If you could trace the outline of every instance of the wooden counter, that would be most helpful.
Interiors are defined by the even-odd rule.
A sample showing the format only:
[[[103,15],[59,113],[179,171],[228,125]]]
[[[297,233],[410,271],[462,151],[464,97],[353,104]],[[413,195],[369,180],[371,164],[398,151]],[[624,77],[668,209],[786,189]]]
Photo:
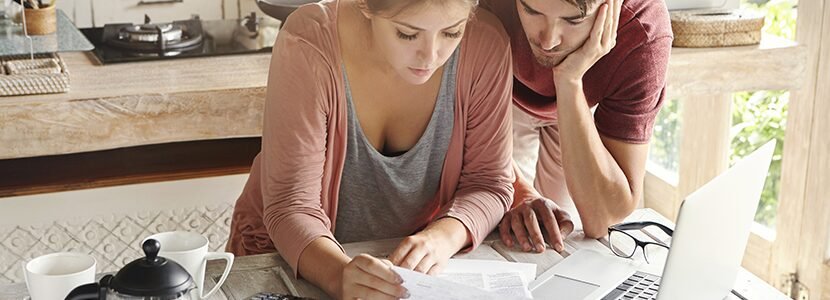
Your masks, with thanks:
[[[260,136],[264,95],[270,54],[253,54],[105,65],[95,65],[88,53],[67,53],[63,55],[70,71],[71,92],[62,94],[4,97],[0,99],[0,159],[74,153],[171,142],[237,137]]]
[[[75,153],[170,142],[256,136],[261,134],[262,111],[270,54],[252,54],[105,65],[96,65],[87,53],[67,53],[62,55],[67,62],[71,78],[71,92],[63,94],[11,97],[0,97],[0,159]],[[765,88],[788,89],[799,87],[805,72],[806,48],[777,38],[766,37],[761,45],[742,47],[691,49],[673,49],[668,72],[668,97],[678,97],[697,94],[714,94]]]

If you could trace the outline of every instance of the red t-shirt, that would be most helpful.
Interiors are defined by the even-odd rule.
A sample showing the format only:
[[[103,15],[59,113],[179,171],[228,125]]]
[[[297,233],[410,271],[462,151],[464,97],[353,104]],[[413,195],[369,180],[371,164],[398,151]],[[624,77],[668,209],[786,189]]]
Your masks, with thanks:
[[[665,97],[665,85],[666,72],[673,37],[668,12],[664,1],[650,0],[625,0],[622,7],[616,46],[587,71],[583,78],[584,93],[590,106],[598,105],[594,117],[598,131],[603,135],[631,143],[647,143],[651,136],[655,118]],[[514,104],[534,117],[544,120],[557,119],[556,95],[551,69],[538,64],[534,57],[519,18],[515,0],[483,0],[481,6],[493,12],[499,17],[511,38],[514,79],[513,96]]]

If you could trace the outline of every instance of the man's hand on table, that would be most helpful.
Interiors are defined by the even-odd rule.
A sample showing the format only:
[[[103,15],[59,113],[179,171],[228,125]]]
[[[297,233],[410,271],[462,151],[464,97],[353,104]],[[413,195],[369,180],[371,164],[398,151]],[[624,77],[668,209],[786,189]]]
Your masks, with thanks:
[[[514,243],[513,233],[521,249],[526,252],[534,251],[541,254],[545,248],[544,238],[539,223],[540,220],[548,235],[547,240],[549,245],[559,253],[564,249],[564,240],[574,229],[573,221],[568,213],[551,200],[533,193],[528,196],[517,191],[516,201],[523,201],[505,214],[499,225],[500,238],[506,246],[513,247]]]

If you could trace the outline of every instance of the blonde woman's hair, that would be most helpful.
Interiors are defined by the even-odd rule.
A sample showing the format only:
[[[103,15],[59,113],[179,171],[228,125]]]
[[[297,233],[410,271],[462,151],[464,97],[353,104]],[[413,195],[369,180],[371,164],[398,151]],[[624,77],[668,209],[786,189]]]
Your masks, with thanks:
[[[388,17],[393,17],[410,8],[426,4],[446,5],[452,2],[456,2],[468,5],[471,9],[471,10],[478,6],[479,0],[359,0],[359,6],[360,8],[374,15],[378,15]]]

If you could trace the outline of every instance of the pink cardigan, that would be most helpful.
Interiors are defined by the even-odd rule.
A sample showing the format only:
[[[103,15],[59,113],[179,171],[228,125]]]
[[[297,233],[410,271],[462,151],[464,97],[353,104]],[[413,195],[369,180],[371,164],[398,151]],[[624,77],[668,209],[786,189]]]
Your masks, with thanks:
[[[300,255],[310,242],[322,236],[332,239],[337,212],[339,187],[345,158],[346,136],[346,102],[337,27],[337,0],[303,6],[289,17],[279,35],[273,50],[266,95],[262,150],[253,163],[249,179],[235,207],[227,250],[237,255],[267,253],[277,250],[296,272]],[[493,230],[512,203],[513,190],[511,121],[510,107],[512,82],[510,49],[507,35],[498,20],[488,12],[479,9],[467,26],[462,42],[456,81],[457,91],[453,131],[444,163],[437,195],[431,203],[432,215],[422,221],[424,226],[441,217],[457,218],[472,236],[474,249]]]

